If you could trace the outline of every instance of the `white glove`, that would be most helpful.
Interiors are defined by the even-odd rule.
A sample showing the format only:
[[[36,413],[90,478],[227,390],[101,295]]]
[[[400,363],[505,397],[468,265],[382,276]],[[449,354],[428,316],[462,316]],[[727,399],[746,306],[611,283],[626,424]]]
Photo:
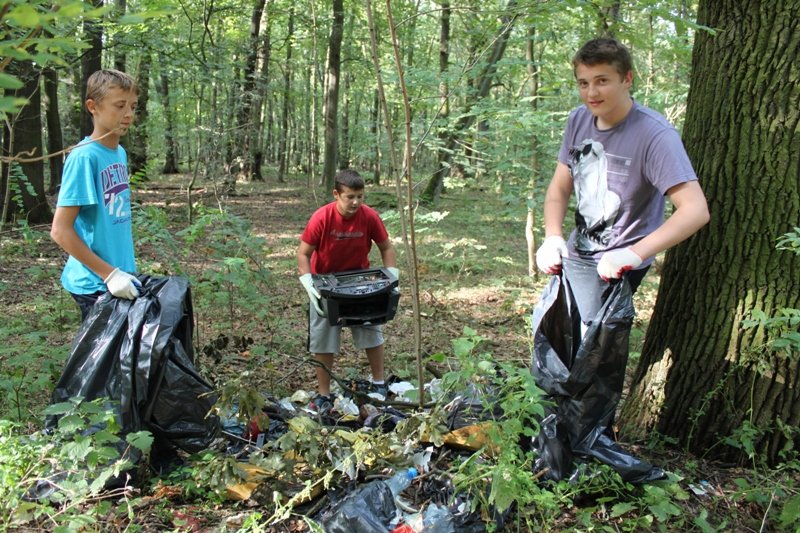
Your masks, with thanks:
[[[539,269],[547,274],[556,274],[561,271],[562,257],[568,257],[567,244],[561,236],[548,236],[536,252],[536,262]]]
[[[607,252],[602,256],[597,268],[598,275],[606,281],[613,279],[619,279],[624,272],[634,269],[642,264],[642,259],[630,247],[612,250]]]
[[[395,267],[386,267],[386,268],[399,282],[399,269]]]
[[[132,275],[117,268],[115,268],[104,281],[107,286],[108,290],[115,297],[133,300],[139,296],[138,287],[141,286],[137,278]]]
[[[320,305],[320,301],[321,296],[313,285],[312,273],[307,273],[300,276],[299,279],[308,294],[310,302],[319,316],[323,317],[326,316]]]

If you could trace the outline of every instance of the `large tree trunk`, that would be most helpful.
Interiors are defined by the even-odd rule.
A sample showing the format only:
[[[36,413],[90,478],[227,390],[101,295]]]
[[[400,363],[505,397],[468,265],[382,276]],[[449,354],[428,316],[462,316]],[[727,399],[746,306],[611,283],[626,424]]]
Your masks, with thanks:
[[[23,160],[34,159],[29,162],[22,162],[18,167],[13,163],[8,176],[10,197],[4,197],[4,221],[24,219],[30,224],[47,223],[51,221],[52,215],[44,192],[44,165],[42,155],[41,93],[39,89],[40,76],[38,71],[31,62],[21,62],[15,75],[23,82],[23,86],[15,92],[15,97],[27,99],[28,103],[22,107],[11,124],[12,132],[10,138],[14,140],[9,145],[10,154]]]
[[[325,79],[324,104],[323,111],[324,133],[324,148],[322,180],[327,190],[333,190],[337,160],[337,144],[338,134],[337,127],[339,82],[340,84],[341,47],[343,32],[344,17],[343,0],[333,0],[333,21],[329,40],[327,64]]]
[[[453,155],[456,149],[459,137],[475,123],[475,115],[468,112],[474,104],[488,95],[496,74],[497,65],[504,55],[512,28],[518,16],[516,8],[518,0],[509,0],[506,6],[505,15],[500,18],[500,27],[489,57],[485,66],[475,83],[475,97],[464,111],[462,117],[455,126],[448,134],[444,149],[445,159],[441,164],[452,167]],[[430,178],[422,195],[422,199],[428,202],[437,202],[442,188],[444,177],[441,172],[436,172]]]
[[[713,448],[715,457],[740,458],[737,450],[722,445],[722,439],[741,427],[762,429],[751,436],[754,452],[775,463],[783,446],[793,438],[780,430],[780,423],[795,428],[800,425],[800,374],[797,357],[791,358],[770,348],[770,335],[761,327],[748,328],[744,322],[755,311],[773,317],[785,308],[800,308],[800,256],[776,249],[776,240],[800,222],[800,62],[800,2],[750,2],[739,0],[704,0],[699,4],[698,23],[716,29],[715,33],[698,32],[693,53],[692,78],[683,138],[709,200],[712,222],[696,236],[667,254],[658,298],[630,395],[623,411],[623,421],[643,433],[653,428],[674,438],[692,451],[703,452]]]
[[[279,152],[278,181],[283,183],[287,172],[289,127],[288,120],[290,105],[290,91],[292,76],[292,70],[291,63],[293,46],[292,45],[294,29],[294,19],[295,13],[294,6],[290,6],[286,44],[286,62],[284,66],[283,98],[279,147]]]

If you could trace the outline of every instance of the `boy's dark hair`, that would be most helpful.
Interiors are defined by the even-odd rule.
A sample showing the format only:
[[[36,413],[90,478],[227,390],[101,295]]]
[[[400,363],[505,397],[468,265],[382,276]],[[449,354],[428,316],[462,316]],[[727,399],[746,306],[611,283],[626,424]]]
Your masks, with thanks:
[[[347,187],[353,190],[363,190],[365,186],[365,182],[358,172],[352,169],[346,169],[339,171],[335,177],[335,190],[338,192],[342,192],[342,187]]]
[[[138,94],[138,89],[135,79],[130,75],[120,71],[112,69],[104,69],[93,72],[87,80],[86,95],[86,100],[91,99],[97,102],[101,101],[106,95],[111,88],[117,87],[125,91],[132,91]]]
[[[577,52],[572,60],[573,71],[580,65],[594,66],[600,64],[608,64],[614,67],[619,73],[621,77],[625,77],[627,73],[633,70],[633,64],[630,52],[623,44],[612,38],[596,38],[585,43]]]

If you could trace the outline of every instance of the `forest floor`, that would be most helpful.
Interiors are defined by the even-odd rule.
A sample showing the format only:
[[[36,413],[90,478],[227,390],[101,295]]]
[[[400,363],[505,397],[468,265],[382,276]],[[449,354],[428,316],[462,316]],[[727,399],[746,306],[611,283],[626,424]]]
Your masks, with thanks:
[[[525,368],[530,365],[529,315],[547,281],[543,276],[529,276],[524,231],[524,199],[504,197],[489,189],[450,188],[435,209],[419,208],[416,230],[420,309],[421,353],[424,363],[436,354],[452,354],[452,341],[462,336],[466,326],[487,339],[480,348],[498,360]],[[218,384],[245,375],[265,393],[279,397],[301,390],[314,392],[314,368],[305,352],[307,298],[297,279],[295,253],[300,233],[312,211],[330,197],[316,192],[302,178],[292,183],[239,183],[237,193],[221,199],[204,182],[193,193],[193,201],[207,205],[206,212],[219,204],[252,223],[253,232],[265,241],[264,252],[253,259],[269,273],[265,286],[237,288],[216,304],[198,301],[195,305],[197,366]],[[686,498],[672,499],[682,520],[657,522],[661,530],[776,531],[769,507],[742,497],[740,478],[754,484],[753,472],[689,454],[665,445],[663,438],[644,443],[625,442],[623,434],[621,443],[639,456],[679,476]],[[56,281],[64,256],[47,238],[29,242],[13,231],[0,236],[3,257],[0,272],[0,305],[13,315],[41,313],[29,304],[31,293],[60,302],[47,343],[66,351],[77,324],[77,312]],[[231,518],[255,510],[252,505],[230,502],[206,506],[173,498],[166,511],[153,500],[137,509],[135,523],[140,530],[206,531],[235,530]],[[390,218],[386,224],[398,250],[403,295],[397,317],[386,325],[386,373],[404,381],[417,377],[415,322],[409,285],[412,279],[398,218]],[[161,207],[167,215],[169,231],[176,233],[187,226],[187,176],[177,176],[138,187],[134,196],[142,206]],[[656,264],[635,296],[636,318],[632,336],[629,372],[634,368],[658,289],[658,268]],[[611,531],[640,529],[632,523],[626,526],[624,516],[610,516],[614,495],[594,512],[595,525],[582,524],[577,508],[564,508],[562,517],[549,530],[598,530],[607,519]],[[345,337],[343,353],[336,359],[334,372],[343,379],[368,377],[366,357],[352,348],[349,337]],[[157,244],[141,243],[137,245],[141,272],[169,271],[164,252]],[[382,212],[396,205],[391,187],[367,185],[367,203]],[[198,247],[183,268],[201,279],[208,251]],[[299,517],[261,531],[305,531],[308,527]],[[256,369],[248,362],[256,348],[264,355]],[[39,400],[46,403],[49,392],[42,390]],[[694,525],[693,517],[703,515],[702,525]],[[381,264],[376,254],[372,264]]]

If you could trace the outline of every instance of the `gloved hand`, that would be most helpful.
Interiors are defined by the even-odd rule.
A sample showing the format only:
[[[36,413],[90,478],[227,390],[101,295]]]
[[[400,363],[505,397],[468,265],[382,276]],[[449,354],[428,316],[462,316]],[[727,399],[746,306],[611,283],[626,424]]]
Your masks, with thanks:
[[[612,250],[607,252],[602,256],[597,268],[598,275],[606,281],[613,279],[619,279],[624,272],[634,269],[642,264],[642,258],[637,255],[630,247]]]
[[[561,236],[548,236],[536,252],[536,262],[539,269],[546,274],[556,274],[561,271],[562,257],[568,257],[568,253],[566,243]]]
[[[326,316],[320,305],[320,300],[321,296],[313,285],[312,274],[307,272],[298,278],[305,289],[309,297],[310,302],[319,316],[323,317]]]
[[[395,267],[386,267],[389,272],[399,281],[399,269]]]
[[[115,297],[133,300],[139,296],[138,288],[141,286],[137,278],[132,275],[117,268],[115,268],[104,281],[109,291]]]

